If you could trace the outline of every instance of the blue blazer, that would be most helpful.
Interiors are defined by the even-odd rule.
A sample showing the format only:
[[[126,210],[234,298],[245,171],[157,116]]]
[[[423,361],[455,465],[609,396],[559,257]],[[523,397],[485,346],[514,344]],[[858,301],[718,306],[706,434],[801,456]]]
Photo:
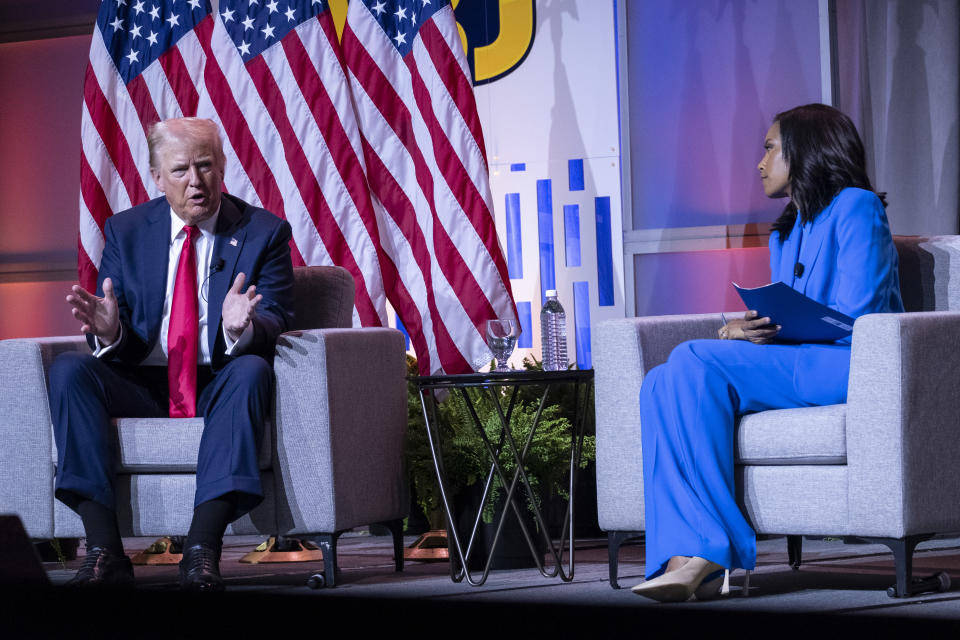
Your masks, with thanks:
[[[287,222],[263,209],[252,206],[229,194],[222,194],[221,209],[217,222],[211,264],[216,265],[223,261],[221,270],[212,270],[208,285],[208,335],[213,371],[222,368],[227,361],[221,326],[222,303],[237,274],[243,272],[246,276],[246,286],[256,285],[258,294],[264,295],[253,321],[253,340],[245,353],[254,353],[271,360],[277,336],[291,327],[293,275],[289,244],[292,229]],[[169,259],[170,207],[165,197],[160,197],[108,218],[104,228],[105,244],[98,277],[97,296],[103,296],[102,283],[106,277],[111,277],[118,302],[123,334],[122,342],[108,356],[136,366],[150,353],[160,336]]]
[[[854,318],[870,313],[903,311],[899,285],[898,258],[882,203],[873,192],[857,188],[846,188],[810,223],[802,224],[799,214],[792,230],[781,245],[779,232],[772,233],[770,239],[771,280],[784,282],[811,298]],[[813,405],[834,404],[844,395],[848,384],[851,336],[829,344],[799,344],[794,385],[800,396]],[[804,264],[802,276],[795,276],[795,264]]]
[[[769,240],[771,281],[781,281],[811,298],[854,318],[867,313],[903,312],[898,273],[898,258],[882,203],[873,192],[853,187],[843,189],[812,222],[803,225],[799,215],[790,233],[781,245],[779,232],[772,233]],[[802,276],[796,277],[794,271],[798,262],[804,265]]]

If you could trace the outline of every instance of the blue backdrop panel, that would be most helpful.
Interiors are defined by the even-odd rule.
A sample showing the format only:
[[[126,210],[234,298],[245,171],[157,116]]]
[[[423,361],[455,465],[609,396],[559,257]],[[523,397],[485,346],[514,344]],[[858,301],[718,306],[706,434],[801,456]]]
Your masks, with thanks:
[[[583,159],[568,159],[569,189],[571,191],[580,191],[584,190],[584,168]]]
[[[541,305],[546,301],[545,291],[556,288],[553,225],[552,188],[551,179],[537,180],[537,194],[540,272],[541,286]]]
[[[590,314],[589,282],[576,280],[573,284],[574,304],[574,320],[576,351],[577,369],[592,369]]]
[[[518,302],[516,303],[519,320],[522,331],[517,343],[518,348],[533,348],[533,339],[531,302],[526,302]]]
[[[566,267],[576,267],[581,266],[580,235],[579,214],[579,205],[564,205],[565,260]]]
[[[599,306],[614,306],[614,299],[613,254],[612,243],[612,228],[610,196],[595,197],[596,223],[597,265]]]
[[[401,321],[399,315],[395,316],[396,320],[396,328],[401,331],[404,336],[405,342],[405,350],[410,350],[410,338],[408,333],[405,327]]]
[[[519,193],[507,193],[505,197],[506,219],[508,275],[512,279],[523,279],[522,249],[522,240]]]

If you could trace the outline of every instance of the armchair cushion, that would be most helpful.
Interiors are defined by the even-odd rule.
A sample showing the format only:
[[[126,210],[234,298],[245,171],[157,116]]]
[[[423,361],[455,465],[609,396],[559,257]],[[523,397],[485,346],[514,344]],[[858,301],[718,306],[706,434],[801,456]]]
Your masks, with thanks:
[[[736,436],[735,463],[749,465],[807,465],[846,464],[846,404],[812,407],[771,410],[745,415],[740,419]]]
[[[117,472],[122,473],[196,473],[197,455],[203,430],[203,417],[181,419],[159,418],[122,418],[113,421],[117,436]],[[259,470],[263,471],[271,468],[272,435],[273,428],[269,421],[264,426],[264,434],[258,457]]]

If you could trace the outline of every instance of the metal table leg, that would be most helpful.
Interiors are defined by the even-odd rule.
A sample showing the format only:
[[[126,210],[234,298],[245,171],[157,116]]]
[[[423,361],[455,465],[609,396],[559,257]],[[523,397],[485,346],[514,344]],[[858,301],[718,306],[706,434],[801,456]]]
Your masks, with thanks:
[[[512,508],[539,571],[545,577],[560,576],[563,581],[572,581],[574,574],[574,516],[575,490],[581,456],[591,383],[578,382],[574,382],[574,422],[572,426],[568,501],[559,544],[554,546],[524,468],[525,460],[550,393],[551,383],[546,383],[532,427],[521,448],[517,446],[510,428],[510,424],[519,386],[514,383],[506,415],[494,389],[510,385],[486,385],[482,387],[490,396],[496,409],[500,424],[500,436],[496,446],[491,442],[465,387],[459,390],[491,460],[491,466],[486,479],[484,489],[465,551],[456,524],[444,473],[440,442],[440,424],[432,392],[429,415],[424,388],[419,388],[419,394],[432,457],[448,526],[451,579],[457,582],[464,580],[472,586],[482,586],[488,577],[493,556],[508,512]],[[485,503],[490,495],[495,474],[506,491],[504,511],[499,515],[493,541],[480,578],[475,577],[469,570],[469,560],[474,550]],[[533,511],[535,521],[540,528],[553,563],[552,569],[546,570],[521,513],[523,504],[518,504],[516,493],[518,482],[522,484]],[[517,466],[508,482],[499,460],[505,445]],[[564,543],[568,544],[568,564],[565,571],[562,561]]]

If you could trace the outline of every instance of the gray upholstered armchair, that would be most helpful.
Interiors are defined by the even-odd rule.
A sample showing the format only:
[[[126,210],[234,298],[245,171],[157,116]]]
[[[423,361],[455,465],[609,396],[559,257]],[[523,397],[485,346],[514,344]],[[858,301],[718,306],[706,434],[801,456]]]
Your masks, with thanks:
[[[855,322],[847,404],[769,411],[742,416],[736,430],[736,481],[742,509],[758,534],[787,534],[790,563],[799,567],[802,535],[844,536],[882,542],[894,551],[896,566],[896,596],[911,594],[912,552],[916,545],[936,534],[960,531],[960,249],[960,236],[895,237],[900,259],[901,286],[907,314],[867,314]],[[599,324],[593,345],[596,389],[598,505],[600,527],[609,532],[610,584],[617,588],[617,553],[624,540],[640,536],[645,526],[638,391],[646,371],[665,361],[675,345],[685,340],[716,337],[720,314],[632,318]]]
[[[352,527],[384,522],[393,530],[397,570],[402,568],[401,520],[410,508],[403,459],[403,445],[407,422],[404,337],[398,330],[385,328],[350,329],[355,285],[347,270],[337,267],[307,267],[295,269],[295,328],[278,339],[274,364],[276,387],[273,422],[265,432],[260,459],[264,502],[228,528],[227,534],[279,534],[317,540],[324,552],[326,585],[335,583],[337,536]],[[67,350],[89,350],[83,337],[0,340],[0,476],[0,512],[18,513],[32,539],[84,536],[80,518],[52,496],[56,458],[46,386],[46,370],[56,355]],[[114,421],[117,428],[118,510],[122,536],[186,535],[191,522],[197,453],[203,425],[202,418],[180,419],[122,418]]]

